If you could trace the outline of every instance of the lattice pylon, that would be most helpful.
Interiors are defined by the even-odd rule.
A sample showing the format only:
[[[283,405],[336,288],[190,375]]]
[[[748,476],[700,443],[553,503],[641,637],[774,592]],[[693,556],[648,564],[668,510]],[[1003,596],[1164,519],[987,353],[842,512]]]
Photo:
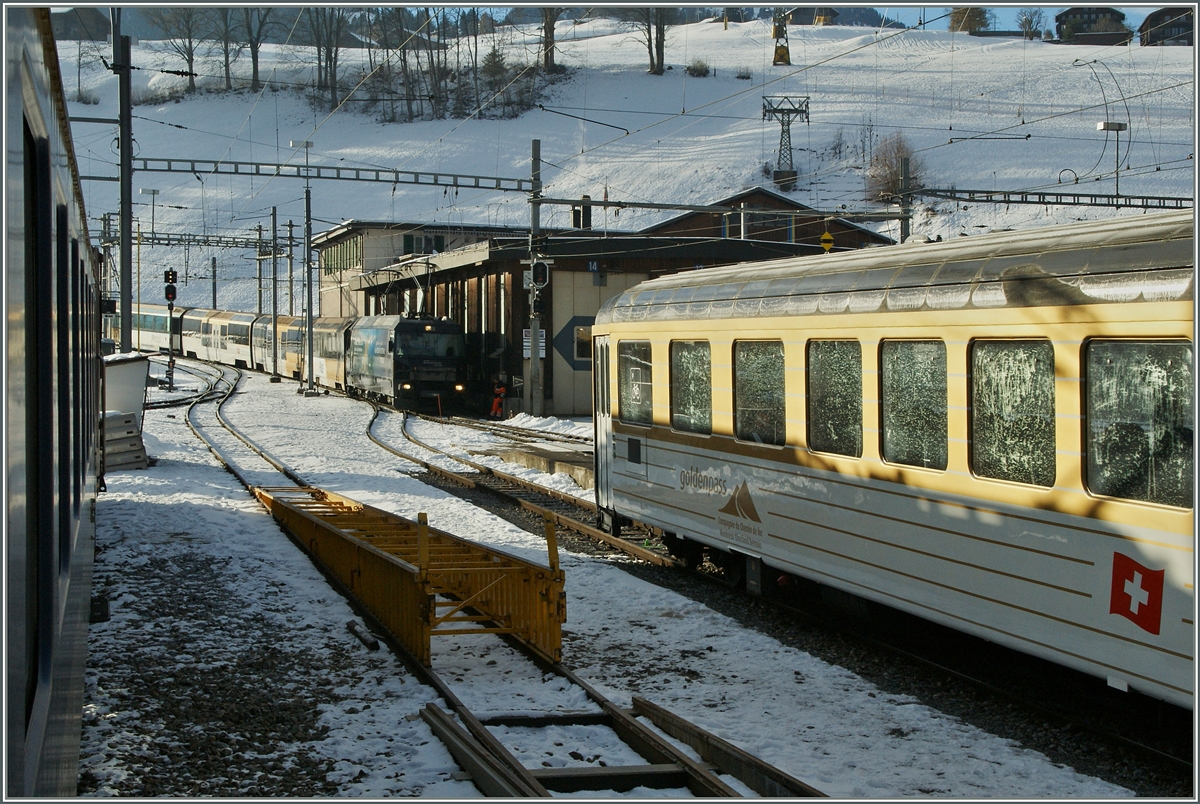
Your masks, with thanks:
[[[809,96],[763,96],[763,119],[775,118],[780,120],[782,129],[777,164],[777,171],[793,171],[793,166],[790,127],[792,119],[800,118],[809,123]]]

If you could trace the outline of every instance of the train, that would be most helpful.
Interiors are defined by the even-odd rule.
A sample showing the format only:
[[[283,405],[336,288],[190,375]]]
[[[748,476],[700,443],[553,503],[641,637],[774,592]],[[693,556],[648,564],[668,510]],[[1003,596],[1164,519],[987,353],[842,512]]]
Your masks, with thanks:
[[[49,9],[6,7],[6,168],[5,307],[6,311],[5,542],[5,798],[76,795],[95,541],[95,502],[102,470],[102,380],[99,254],[91,244]]]
[[[467,355],[462,326],[449,319],[416,314],[355,317],[316,317],[312,323],[313,384],[402,408],[416,409],[465,410],[472,398],[467,380]],[[133,348],[140,351],[161,352],[254,370],[302,381],[307,380],[308,326],[306,318],[141,303],[134,308],[131,326]],[[105,315],[105,330],[112,340],[119,338],[121,319],[117,313]]]
[[[705,554],[753,592],[795,582],[850,600],[873,601],[1104,679],[1108,685],[1194,710],[1194,218],[1188,210],[686,272],[645,281],[604,303],[593,326],[596,498],[602,526],[611,530],[632,519],[661,529],[673,554],[695,564]]]

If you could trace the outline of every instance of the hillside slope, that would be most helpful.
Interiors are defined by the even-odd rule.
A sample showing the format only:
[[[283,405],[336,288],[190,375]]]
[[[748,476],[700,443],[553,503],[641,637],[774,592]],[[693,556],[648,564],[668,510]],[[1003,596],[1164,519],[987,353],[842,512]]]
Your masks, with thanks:
[[[559,23],[558,60],[568,71],[545,88],[541,106],[512,119],[476,119],[384,124],[370,103],[345,102],[334,114],[310,104],[297,86],[312,79],[311,52],[287,45],[267,47],[261,69],[269,84],[261,93],[219,91],[221,66],[214,56],[199,63],[201,93],[178,98],[185,79],[155,71],[182,67],[162,43],[144,41],[134,48],[134,133],[137,156],[304,163],[305,153],[287,146],[290,140],[312,140],[311,164],[389,168],[517,178],[530,175],[531,140],[540,139],[546,195],[664,203],[710,203],[750,186],[772,186],[765,170],[776,164],[781,124],[762,117],[763,95],[809,97],[812,120],[792,123],[793,160],[801,178],[790,196],[817,209],[882,210],[865,200],[865,176],[873,154],[899,133],[911,145],[927,187],[1112,193],[1118,157],[1114,135],[1096,130],[1097,121],[1114,120],[1130,125],[1120,140],[1121,194],[1192,197],[1194,182],[1194,56],[1191,48],[1085,47],[917,30],[900,31],[842,27],[789,28],[791,67],[770,65],[774,43],[768,23],[692,24],[670,28],[665,76],[647,75],[645,46],[611,20]],[[139,172],[134,178],[135,212],[143,228],[164,231],[251,235],[260,223],[269,231],[271,206],[277,207],[280,224],[303,221],[304,188],[297,180]],[[312,185],[314,233],[346,219],[529,225],[524,194],[316,180]],[[923,199],[913,223],[914,233],[945,237],[1142,212],[1109,208],[967,205]],[[254,309],[254,263],[249,253],[146,248],[141,253],[143,297],[158,301],[164,265],[206,275],[211,255],[218,257],[221,306]],[[79,88],[99,104],[70,103],[71,115],[117,116],[117,81],[98,61],[107,46],[64,42],[59,49],[69,97]],[[83,174],[116,175],[115,126],[78,123],[73,127]],[[503,30],[496,41],[510,64],[529,63],[538,34],[532,28]],[[628,210],[596,214],[597,227],[627,230],[648,226],[670,213]],[[117,209],[117,183],[84,182],[88,213],[94,218]],[[368,70],[365,51],[343,50],[343,81],[350,87]],[[207,280],[181,287],[180,304],[208,306],[210,297]],[[543,226],[568,226],[568,208],[544,208]],[[692,77],[684,68],[698,59],[708,63],[708,77]],[[234,64],[236,75],[249,77],[249,58]],[[142,188],[159,190],[152,213]],[[895,223],[875,227],[896,236]]]

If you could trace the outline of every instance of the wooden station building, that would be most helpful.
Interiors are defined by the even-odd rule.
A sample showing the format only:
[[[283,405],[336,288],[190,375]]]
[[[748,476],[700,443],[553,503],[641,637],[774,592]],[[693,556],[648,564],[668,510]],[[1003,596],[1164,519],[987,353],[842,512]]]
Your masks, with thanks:
[[[891,244],[892,240],[849,222],[836,220],[770,190],[755,188],[714,203],[733,212],[691,211],[637,232],[599,232],[589,227],[590,207],[576,209],[578,228],[543,230],[538,252],[551,266],[549,285],[540,292],[537,309],[543,328],[545,414],[563,416],[592,414],[590,327],[600,306],[609,298],[646,279],[686,270],[823,253],[822,237],[829,233],[836,251]],[[509,385],[509,409],[520,410],[521,395],[515,384],[528,374],[530,295],[523,282],[529,266],[529,230],[509,227],[348,221],[312,238],[319,255],[321,316],[348,316],[426,313],[463,324],[470,358],[470,381],[489,398],[493,378],[501,375]]]

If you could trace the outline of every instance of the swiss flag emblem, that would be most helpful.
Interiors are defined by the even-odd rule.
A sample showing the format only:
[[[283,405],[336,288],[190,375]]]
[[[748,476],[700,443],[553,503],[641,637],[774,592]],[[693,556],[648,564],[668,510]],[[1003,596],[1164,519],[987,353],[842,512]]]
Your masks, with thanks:
[[[1147,632],[1157,635],[1160,631],[1165,569],[1154,570],[1144,566],[1124,554],[1114,552],[1113,561],[1110,612],[1125,617]]]

